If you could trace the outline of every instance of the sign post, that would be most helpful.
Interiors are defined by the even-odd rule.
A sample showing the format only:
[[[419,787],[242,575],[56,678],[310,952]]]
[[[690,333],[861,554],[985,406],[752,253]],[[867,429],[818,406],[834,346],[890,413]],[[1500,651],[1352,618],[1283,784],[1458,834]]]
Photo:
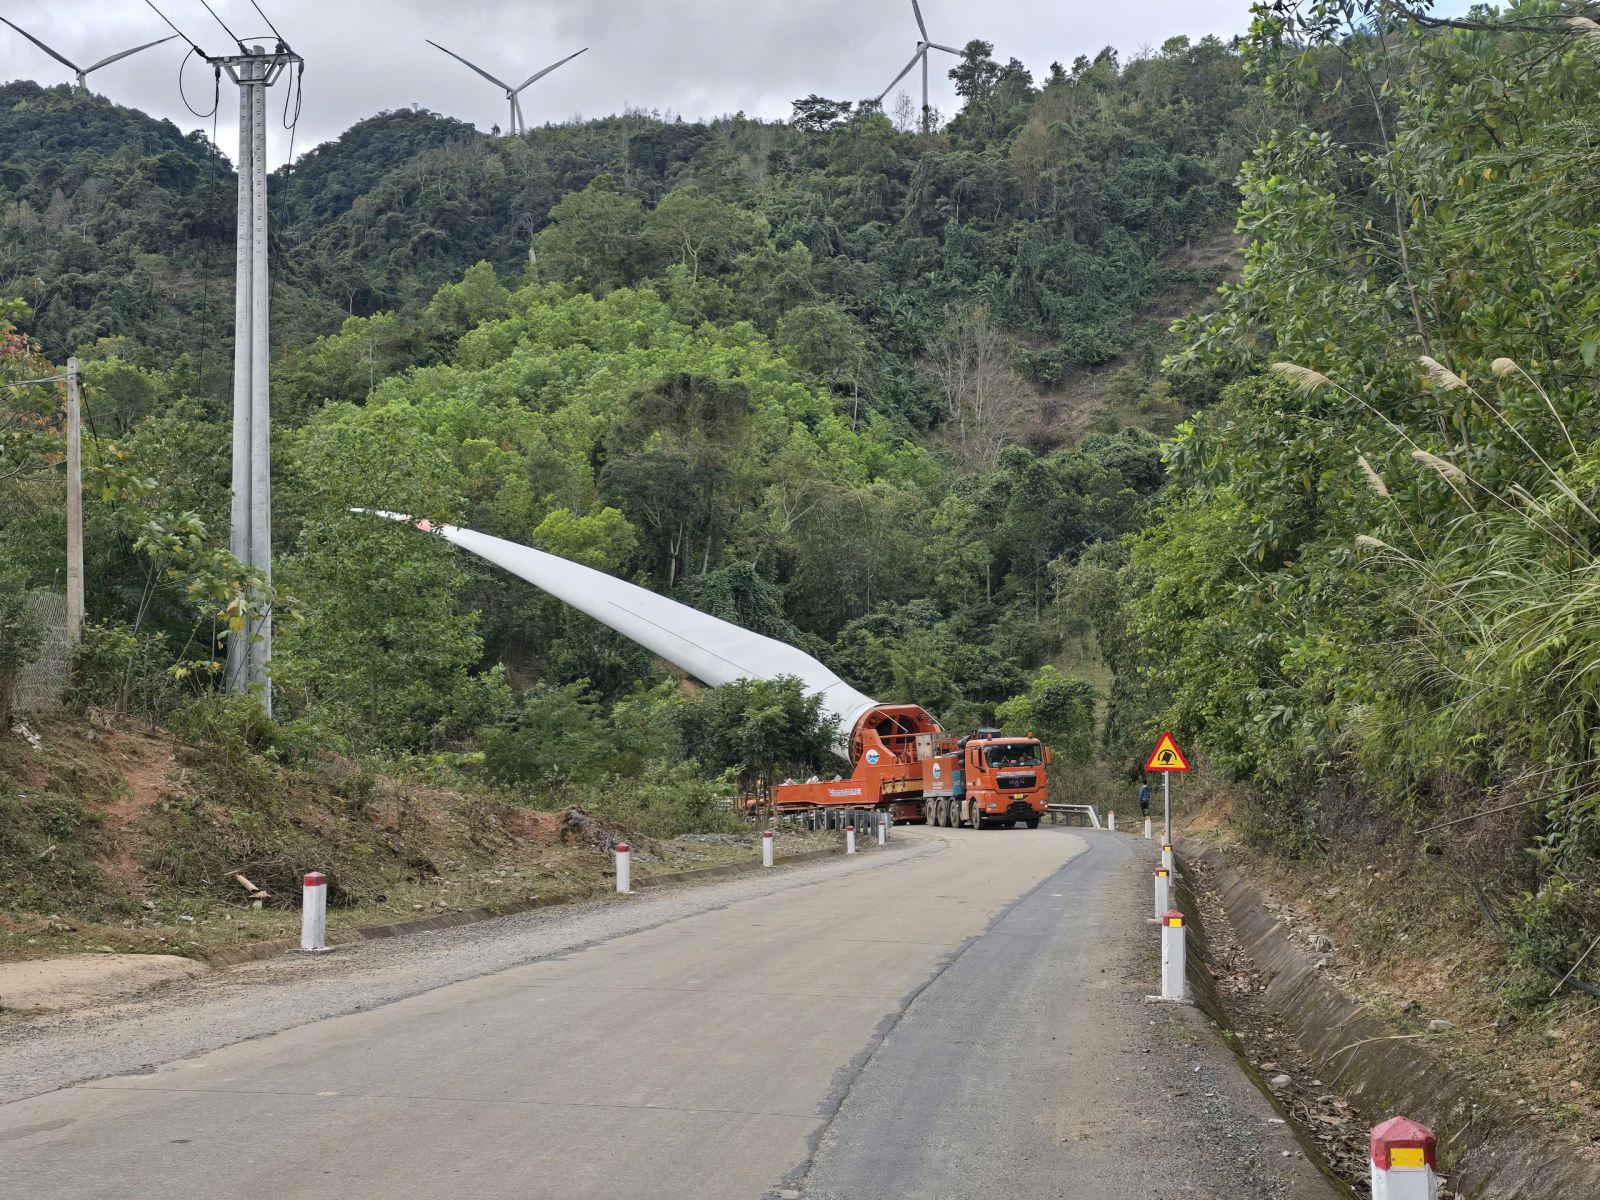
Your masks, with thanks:
[[[1171,733],[1164,731],[1146,763],[1144,770],[1162,773],[1163,783],[1164,825],[1165,832],[1164,844],[1170,845],[1172,840],[1170,781],[1172,773],[1190,771],[1190,765]]]

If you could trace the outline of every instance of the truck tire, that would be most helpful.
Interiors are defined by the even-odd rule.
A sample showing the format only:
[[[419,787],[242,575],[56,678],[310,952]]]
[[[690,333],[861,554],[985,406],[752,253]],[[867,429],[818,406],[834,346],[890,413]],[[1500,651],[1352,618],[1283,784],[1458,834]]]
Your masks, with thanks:
[[[982,830],[985,826],[983,815],[975,802],[971,812],[971,827],[975,830]]]
[[[948,800],[941,798],[933,801],[934,823],[937,827],[944,827],[948,825]]]
[[[1026,820],[1026,824],[1029,829],[1037,829],[1041,822],[1041,818],[1039,816],[1035,816]]]

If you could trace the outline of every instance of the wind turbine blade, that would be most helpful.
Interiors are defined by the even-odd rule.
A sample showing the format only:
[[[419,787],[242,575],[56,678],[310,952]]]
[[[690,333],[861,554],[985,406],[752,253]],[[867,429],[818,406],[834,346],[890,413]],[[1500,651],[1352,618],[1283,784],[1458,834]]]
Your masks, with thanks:
[[[511,96],[511,102],[515,115],[515,127],[511,132],[515,133],[526,133],[526,121],[520,105],[520,98],[514,91]]]
[[[126,57],[173,39],[179,35],[174,34],[109,56],[85,69],[84,74],[88,74],[92,72]]]
[[[66,66],[76,73],[80,71],[77,65],[67,59],[36,37],[7,19],[0,17],[0,21],[13,29],[57,61]]]
[[[468,529],[422,521],[387,511],[354,509],[413,525],[425,532],[434,533],[521,578],[626,637],[709,686],[720,686],[742,680],[796,676],[808,694],[821,696],[823,714],[838,721],[837,753],[849,762],[848,743],[857,721],[878,702],[849,686],[821,662],[797,648],[753,632],[607,574],[536,549]]]
[[[913,57],[877,98],[880,103],[894,88],[916,65],[924,56],[926,52],[925,47],[919,49]]]
[[[916,20],[918,24],[924,41],[926,42],[929,38],[928,30],[924,20],[917,0],[911,0]]]
[[[507,91],[511,90],[508,84],[489,74],[481,68],[430,39],[424,39],[430,44],[468,67],[482,77]]]
[[[531,76],[512,91],[519,92],[573,59],[587,51],[586,47],[542,69]]]
[[[938,49],[959,57],[964,55],[964,51],[948,46],[931,42],[926,44],[931,48]]]

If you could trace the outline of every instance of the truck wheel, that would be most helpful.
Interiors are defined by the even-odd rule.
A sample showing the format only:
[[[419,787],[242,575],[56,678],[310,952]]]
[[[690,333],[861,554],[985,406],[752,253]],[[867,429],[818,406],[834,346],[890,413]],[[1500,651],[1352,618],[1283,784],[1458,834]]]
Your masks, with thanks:
[[[932,800],[933,818],[933,824],[937,827],[944,827],[947,823],[947,801],[943,799]]]
[[[1039,827],[1041,819],[1039,816],[1035,816],[1026,820],[1026,824],[1029,829],[1036,829]]]
[[[971,827],[975,830],[980,830],[984,828],[984,819],[981,811],[975,803],[971,812]]]

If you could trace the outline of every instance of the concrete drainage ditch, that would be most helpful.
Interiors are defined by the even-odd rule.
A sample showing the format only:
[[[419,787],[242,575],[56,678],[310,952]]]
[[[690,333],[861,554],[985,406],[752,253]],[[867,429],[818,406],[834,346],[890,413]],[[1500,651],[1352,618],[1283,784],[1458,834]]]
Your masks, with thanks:
[[[1438,1136],[1441,1173],[1460,1200],[1591,1200],[1600,1195],[1600,1170],[1580,1153],[1579,1147],[1475,1088],[1431,1050],[1413,1040],[1400,1040],[1377,1014],[1333,985],[1266,906],[1265,897],[1212,849],[1194,845],[1181,845],[1175,900],[1190,922],[1189,984],[1197,1004],[1226,1032],[1251,1079],[1287,1114],[1291,1112],[1291,1076],[1267,1077],[1234,1033],[1237,1019],[1277,1026],[1302,1058],[1299,1074],[1310,1071],[1320,1100],[1333,1106],[1330,1123],[1345,1109],[1351,1117],[1347,1131],[1308,1130],[1304,1119],[1293,1123],[1309,1155],[1342,1184],[1365,1179],[1365,1130],[1398,1113],[1430,1126]],[[1260,984],[1248,1002],[1260,1012],[1245,1012],[1213,978],[1233,968],[1220,960],[1206,932],[1206,911],[1225,918],[1227,936],[1245,955]],[[1199,903],[1194,883],[1203,879],[1206,903]]]

